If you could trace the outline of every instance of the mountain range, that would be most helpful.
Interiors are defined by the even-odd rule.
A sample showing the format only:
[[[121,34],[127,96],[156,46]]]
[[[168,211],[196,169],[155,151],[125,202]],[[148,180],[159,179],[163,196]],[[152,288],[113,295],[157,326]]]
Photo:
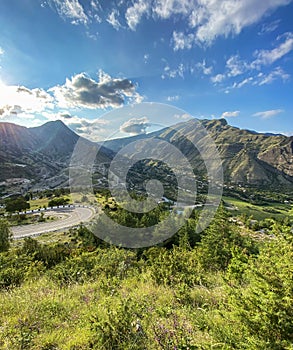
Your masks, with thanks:
[[[214,142],[218,150],[222,162],[224,173],[224,179],[226,183],[233,183],[255,185],[292,185],[293,181],[293,136],[289,137],[282,135],[266,134],[248,130],[243,130],[229,125],[225,119],[216,119],[212,120],[201,120],[201,125],[203,125]],[[188,159],[197,170],[203,168],[203,162],[198,152],[191,143],[196,143],[199,137],[198,132],[198,123],[192,120],[175,125],[175,128],[166,128],[153,133],[125,138],[106,141],[103,145],[117,152],[124,147],[134,141],[152,138],[158,138],[169,142],[173,144],[183,153],[188,157]]]
[[[75,146],[80,137],[60,120],[50,122],[38,127],[28,128],[14,124],[4,122],[0,123],[0,164],[1,168],[0,181],[4,181],[17,178],[25,178],[32,181],[36,187],[44,188],[62,186],[68,186],[68,168],[71,156]],[[98,161],[110,161],[109,155],[101,150]],[[85,142],[91,143],[89,140]],[[111,155],[112,152],[108,151]]]
[[[223,165],[225,183],[264,186],[293,186],[293,137],[279,135],[259,133],[230,126],[225,119],[201,120],[201,122],[216,144]],[[35,187],[54,187],[68,185],[68,168],[71,156],[79,136],[65,125],[62,121],[52,121],[38,127],[29,128],[6,122],[0,122],[0,163],[1,169],[0,182],[15,178],[24,178],[33,181]],[[199,173],[204,172],[204,164],[199,153],[193,144],[198,138],[197,124],[193,119],[177,124],[175,128],[166,128],[152,133],[112,140],[104,142],[96,160],[97,163],[110,163],[115,153],[132,142],[139,140],[143,143],[152,138],[161,141],[163,149],[166,141],[170,142],[186,155],[192,165]]]

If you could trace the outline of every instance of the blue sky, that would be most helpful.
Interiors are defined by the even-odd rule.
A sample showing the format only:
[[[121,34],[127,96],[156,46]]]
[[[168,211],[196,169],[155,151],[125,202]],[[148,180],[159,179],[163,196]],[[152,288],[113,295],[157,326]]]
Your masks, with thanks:
[[[116,112],[105,114],[125,105],[141,102],[156,102],[170,104],[197,118],[216,118],[225,117],[231,125],[261,132],[278,132],[292,135],[293,99],[292,73],[293,69],[293,2],[289,0],[224,0],[220,1],[210,0],[116,0],[1,0],[0,5],[0,121],[9,121],[28,126],[36,126],[50,120],[60,119],[81,135],[94,139],[101,139],[105,125],[111,124],[120,130],[120,136],[151,131],[155,124],[164,125],[179,120],[178,114],[173,118],[156,116],[152,120],[142,112],[136,115],[129,114],[129,120],[115,119]],[[182,119],[186,119],[186,113],[181,113]]]

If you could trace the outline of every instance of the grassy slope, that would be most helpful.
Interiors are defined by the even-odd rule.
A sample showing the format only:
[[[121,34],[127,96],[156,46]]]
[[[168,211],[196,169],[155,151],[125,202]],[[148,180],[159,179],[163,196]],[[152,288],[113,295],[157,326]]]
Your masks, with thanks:
[[[49,279],[44,277],[35,281],[30,281],[10,292],[1,293],[0,304],[1,313],[0,322],[2,326],[0,338],[1,349],[89,349],[91,340],[95,338],[95,332],[91,326],[91,321],[95,318],[109,321],[112,327],[117,330],[116,338],[122,343],[128,332],[131,339],[125,347],[121,344],[119,349],[135,349],[145,341],[146,349],[164,349],[166,342],[177,343],[174,332],[178,333],[176,337],[180,338],[182,333],[187,334],[190,339],[189,343],[204,344],[209,347],[216,343],[205,329],[208,323],[215,318],[215,311],[219,302],[223,297],[223,291],[215,286],[208,289],[199,286],[190,291],[186,300],[180,297],[180,289],[155,285],[146,273],[139,276],[130,276],[119,283],[116,279],[107,279],[102,276],[91,282],[83,284],[74,284],[64,288],[59,287]],[[135,324],[138,318],[141,325],[142,333],[135,331]],[[161,339],[162,347],[158,342],[157,338]],[[124,327],[119,331],[121,323]],[[107,321],[104,325],[107,329]]]
[[[293,206],[289,204],[278,203],[274,203],[267,205],[256,205],[231,197],[223,197],[224,201],[231,206],[230,212],[234,215],[239,216],[237,215],[245,214],[252,217],[257,220],[262,220],[268,218],[283,219],[288,216],[293,218]]]

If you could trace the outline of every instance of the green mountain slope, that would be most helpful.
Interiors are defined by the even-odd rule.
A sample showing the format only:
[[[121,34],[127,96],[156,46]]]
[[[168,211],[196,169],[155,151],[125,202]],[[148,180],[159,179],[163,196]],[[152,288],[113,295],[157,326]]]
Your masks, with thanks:
[[[262,134],[247,130],[242,130],[228,125],[225,119],[217,120],[202,120],[201,122],[215,142],[221,158],[224,171],[225,183],[238,183],[254,185],[289,185],[293,184],[293,137],[287,137],[283,135]],[[158,138],[170,142],[176,146],[189,160],[198,172],[204,172],[204,162],[196,148],[192,145],[201,139],[200,133],[197,122],[192,120],[175,125],[176,131],[172,128],[168,128],[150,134],[131,137],[123,139],[118,139],[105,142],[104,146],[109,147],[116,152],[131,142],[140,140],[143,149],[143,139]],[[164,149],[164,145],[162,141],[162,150]]]

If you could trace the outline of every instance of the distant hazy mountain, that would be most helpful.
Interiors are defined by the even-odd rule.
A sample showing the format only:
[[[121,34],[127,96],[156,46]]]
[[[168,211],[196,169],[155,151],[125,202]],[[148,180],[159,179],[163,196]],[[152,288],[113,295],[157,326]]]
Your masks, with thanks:
[[[225,119],[218,120],[202,120],[201,122],[214,140],[222,160],[226,183],[238,183],[258,185],[293,185],[293,137],[288,137],[281,135],[262,134],[247,130],[242,130],[228,125]],[[61,121],[53,121],[36,128],[28,128],[9,123],[0,123],[0,181],[11,178],[22,177],[33,179],[43,187],[50,182],[52,186],[65,184],[70,157],[79,137]],[[186,155],[198,173],[204,173],[205,168],[204,163],[199,153],[192,143],[198,140],[198,134],[197,123],[193,120],[176,124],[176,130],[167,128],[149,134],[107,141],[103,144],[106,148],[100,149],[98,162],[109,163],[114,153],[133,141],[142,140],[141,147],[147,139],[154,138],[161,140],[163,154],[165,147],[164,141],[168,141]],[[172,159],[176,164],[176,158]],[[131,151],[128,157],[132,156]],[[139,148],[134,151],[139,152]]]

